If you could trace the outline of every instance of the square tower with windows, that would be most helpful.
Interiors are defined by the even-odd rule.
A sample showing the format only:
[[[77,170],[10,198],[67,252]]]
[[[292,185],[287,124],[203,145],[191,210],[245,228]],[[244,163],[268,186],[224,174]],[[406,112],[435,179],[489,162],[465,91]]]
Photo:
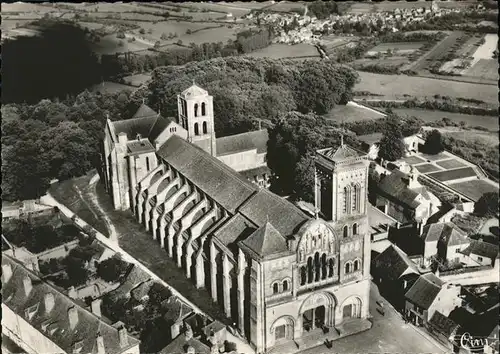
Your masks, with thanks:
[[[216,141],[214,128],[213,97],[209,95],[207,91],[199,87],[193,81],[193,85],[178,95],[178,122],[187,132],[187,140],[192,143],[199,146],[213,156],[216,156]]]

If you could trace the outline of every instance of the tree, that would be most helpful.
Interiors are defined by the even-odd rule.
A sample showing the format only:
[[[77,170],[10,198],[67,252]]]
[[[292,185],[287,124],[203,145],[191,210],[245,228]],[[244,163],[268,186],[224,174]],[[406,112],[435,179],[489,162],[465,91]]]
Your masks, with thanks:
[[[85,268],[85,264],[82,259],[72,257],[68,256],[64,261],[66,269],[66,273],[68,277],[68,283],[73,286],[78,286],[86,283],[89,278],[89,271]]]
[[[427,134],[425,142],[423,146],[423,152],[434,155],[439,153],[443,151],[444,147],[441,133],[437,130],[435,129],[433,130]]]
[[[150,289],[148,293],[149,301],[152,304],[159,307],[161,303],[165,300],[166,300],[172,296],[171,292],[168,288],[157,282],[154,282]]]
[[[144,28],[141,28],[139,31],[140,34],[145,34],[146,32]]]
[[[128,263],[124,261],[118,256],[114,254],[114,256],[103,261],[98,264],[97,269],[97,275],[104,280],[111,283],[116,282],[124,275],[129,265]]]
[[[498,215],[499,211],[499,196],[497,192],[489,192],[483,194],[479,200],[475,204],[474,209],[474,213],[480,216],[491,217]]]
[[[378,156],[384,160],[391,161],[395,161],[403,157],[405,152],[405,146],[400,126],[400,124],[395,116],[388,117],[385,131],[381,140],[379,143],[379,149]]]

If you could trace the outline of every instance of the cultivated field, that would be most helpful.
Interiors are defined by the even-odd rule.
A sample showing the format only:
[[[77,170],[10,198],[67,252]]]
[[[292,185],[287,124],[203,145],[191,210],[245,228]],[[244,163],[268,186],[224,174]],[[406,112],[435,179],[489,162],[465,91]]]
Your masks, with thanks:
[[[409,54],[414,52],[420,49],[426,42],[398,42],[396,43],[382,43],[374,47],[367,51],[366,56],[374,56],[378,54],[385,54],[389,51],[395,54]]]
[[[461,168],[465,166],[467,166],[466,165],[459,161],[455,159],[447,159],[449,160],[444,160],[436,162],[436,164],[445,169],[448,169]]]
[[[136,87],[138,87],[144,84],[149,80],[151,79],[151,74],[146,73],[142,73],[142,74],[131,75],[129,76],[123,77],[123,79],[126,85],[130,85]]]
[[[128,42],[127,38],[123,39],[116,38],[116,34],[112,34],[101,37],[99,42],[93,42],[93,49],[96,53],[101,54],[108,54],[130,52],[134,52],[146,50],[148,48],[152,47],[154,43],[149,43],[139,40]]]
[[[99,84],[94,85],[90,90],[91,92],[110,93],[115,93],[125,91],[125,90],[134,91],[136,90],[136,87],[131,86],[113,82],[110,82],[106,81],[106,82]]]
[[[479,59],[472,67],[466,70],[463,75],[468,76],[476,77],[484,79],[489,79],[498,80],[498,73],[499,65],[497,59]]]
[[[434,165],[432,164],[423,164],[415,167],[420,173],[424,173],[425,174],[431,172],[439,171],[440,169]]]
[[[385,114],[378,112],[375,110],[367,108],[352,102],[350,102],[346,105],[337,105],[329,112],[324,116],[326,119],[333,120],[339,123],[343,122],[346,123],[360,121],[377,119],[385,117]]]
[[[145,30],[146,34],[141,34],[139,29],[130,32],[138,37],[142,37],[153,42],[158,41],[162,44],[175,43],[180,39],[184,41],[185,38],[180,38],[186,36],[186,31],[196,32],[196,34],[202,29],[216,28],[220,26],[220,24],[212,23],[196,23],[184,21],[179,21],[170,20],[154,23],[150,22],[140,23],[141,28]],[[162,40],[161,37],[164,33],[167,37],[170,33],[177,34],[176,38]]]
[[[464,194],[470,198],[475,201],[479,200],[481,196],[485,193],[492,192],[498,193],[499,186],[488,182],[483,180],[471,180],[467,181],[458,183],[450,184],[450,187]]]
[[[276,1],[275,3],[266,8],[267,10],[283,12],[289,12],[294,9],[298,9],[300,8],[304,9],[304,6],[306,2],[300,1],[294,2],[296,1]]]
[[[469,167],[465,167],[465,168],[454,169],[450,170],[431,173],[427,174],[427,175],[436,179],[443,182],[461,179],[461,178],[472,177],[477,176],[476,173],[473,168]]]
[[[454,98],[459,97],[466,97],[484,101],[496,105],[498,104],[498,91],[497,86],[477,84],[461,82],[453,82],[428,78],[399,75],[387,75],[363,72],[359,72],[360,82],[354,86],[354,91],[363,91],[374,92],[382,95],[381,100],[394,99],[406,99],[404,94],[416,97],[431,97],[437,94],[449,96]]]
[[[442,119],[443,118],[447,118],[457,123],[464,122],[468,125],[473,127],[477,125],[496,132],[499,128],[498,118],[491,116],[480,116],[440,111],[426,110],[421,109],[397,108],[392,110],[399,115],[405,116],[406,115],[418,117],[426,122],[434,122]],[[452,127],[446,127],[447,130]],[[469,130],[466,134],[470,134]]]
[[[274,58],[277,59],[282,58],[317,57],[319,58],[320,56],[315,46],[304,43],[294,45],[280,44],[272,44],[265,48],[255,51],[251,53],[247,54],[247,56],[263,58],[264,57]]]
[[[358,14],[374,12],[389,11],[393,11],[398,8],[403,9],[430,8],[432,2],[428,1],[414,1],[410,2],[400,1],[383,1],[381,2],[354,2],[348,12]],[[476,2],[473,1],[440,1],[438,5],[443,8],[462,8],[467,7]]]

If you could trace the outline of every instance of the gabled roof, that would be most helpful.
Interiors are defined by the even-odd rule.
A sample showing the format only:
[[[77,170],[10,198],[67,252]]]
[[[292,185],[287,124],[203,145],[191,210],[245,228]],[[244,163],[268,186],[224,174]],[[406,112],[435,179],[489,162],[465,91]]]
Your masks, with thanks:
[[[135,139],[137,140],[131,140],[127,142],[127,152],[130,154],[138,154],[146,152],[154,152],[155,150],[154,146],[151,143],[148,139],[143,139],[139,140]]]
[[[203,343],[198,339],[194,337],[189,338],[183,333],[181,333],[171,342],[157,354],[173,354],[187,353],[187,348],[192,347],[196,354],[210,354],[210,349],[207,345]]]
[[[401,203],[406,205],[411,208],[416,208],[419,204],[415,200],[420,193],[415,190],[410,189],[405,181],[409,177],[402,172],[398,170],[393,170],[392,173],[383,178],[382,179],[378,186],[379,190],[393,198]]]
[[[318,154],[319,153],[332,161],[337,162],[348,160],[352,158],[360,157],[360,153],[354,149],[345,144],[341,144],[338,148],[329,148],[318,150]]]
[[[139,344],[138,340],[127,334],[127,346],[121,347],[119,338],[118,329],[108,324],[95,315],[79,305],[73,300],[49,284],[41,280],[37,275],[26,268],[18,261],[4,254],[2,258],[2,267],[10,267],[12,274],[8,281],[2,281],[2,298],[3,304],[30,323],[33,327],[67,353],[73,353],[76,342],[81,349],[80,353],[97,353],[96,341],[98,333],[103,337],[106,353],[115,354],[125,352],[130,348]],[[78,321],[74,329],[70,328],[68,312],[71,308],[76,309]],[[52,294],[54,301],[54,307],[49,311],[45,308],[45,298],[46,294]],[[26,277],[31,280],[32,288],[28,296],[25,295],[23,282]],[[28,308],[34,312],[31,318],[27,317]],[[5,274],[1,274],[4,279]]]
[[[427,273],[420,276],[405,294],[405,298],[411,302],[425,309],[429,308],[435,300],[441,289],[444,282],[442,281],[432,273]]]
[[[150,280],[151,278],[148,273],[147,273],[135,265],[132,265],[126,276],[124,280],[120,286],[110,293],[111,296],[116,297],[122,297],[129,296],[132,290],[142,283]]]
[[[243,240],[257,230],[258,226],[256,225],[239,213],[238,213],[232,217],[217,230],[214,232],[214,236],[222,243],[227,247],[239,240]]]
[[[499,250],[497,245],[492,244],[485,242],[477,240],[471,240],[470,245],[461,252],[466,255],[474,254],[480,256],[487,257],[493,260],[497,258],[499,254]]]
[[[176,296],[172,295],[166,302],[164,306],[168,309],[164,317],[164,319],[168,321],[170,320],[175,323],[182,320],[186,317],[193,312],[193,309],[182,301]]]
[[[258,226],[264,226],[268,222],[272,224],[285,238],[295,233],[310,217],[290,202],[265,189],[261,189],[258,193],[254,194],[245,204],[240,207],[239,212]]]
[[[401,249],[395,245],[392,245],[375,258],[374,263],[378,271],[386,277],[391,280],[396,280],[400,278],[404,275],[409,273],[420,274],[417,265],[412,261],[409,258]]]
[[[267,165],[263,165],[263,166],[256,167],[248,170],[239,171],[239,173],[248,179],[252,179],[256,176],[261,176],[265,174],[270,175],[272,171],[270,169]]]
[[[158,113],[156,112],[148,106],[146,104],[142,103],[139,107],[136,112],[132,117],[132,119],[137,118],[141,118],[148,117],[157,116]]]
[[[425,226],[422,233],[421,237],[424,241],[429,242],[435,242],[439,241],[449,246],[461,245],[468,242],[465,235],[455,224],[450,222],[446,223],[438,223]]]
[[[257,230],[247,238],[240,242],[251,250],[262,259],[277,254],[288,251],[287,243],[284,237],[268,222]]]
[[[258,187],[247,180],[241,175],[216,158],[212,156],[197,146],[188,142],[177,135],[173,135],[157,150],[157,155],[178,171],[210,197],[231,213],[235,213],[236,209],[258,190]]]
[[[229,136],[221,137],[216,139],[217,152],[217,156],[222,156],[239,152],[244,151],[256,149],[258,154],[267,152],[267,143],[269,139],[268,130],[258,130]]]
[[[199,96],[203,96],[208,95],[208,92],[200,87],[194,83],[190,87],[182,92],[181,95],[182,96],[186,98],[190,98]]]
[[[457,333],[460,329],[460,325],[455,322],[442,314],[440,311],[436,311],[433,315],[429,322],[433,329],[446,336],[447,338]]]

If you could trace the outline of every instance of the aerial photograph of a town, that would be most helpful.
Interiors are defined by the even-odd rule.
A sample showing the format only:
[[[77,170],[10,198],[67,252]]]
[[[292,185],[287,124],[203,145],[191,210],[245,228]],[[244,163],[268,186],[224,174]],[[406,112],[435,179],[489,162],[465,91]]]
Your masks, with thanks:
[[[414,1],[39,2],[5,2],[1,4],[2,312],[1,352],[9,354],[324,354],[392,354],[499,353],[500,294],[498,1],[494,0]]]

